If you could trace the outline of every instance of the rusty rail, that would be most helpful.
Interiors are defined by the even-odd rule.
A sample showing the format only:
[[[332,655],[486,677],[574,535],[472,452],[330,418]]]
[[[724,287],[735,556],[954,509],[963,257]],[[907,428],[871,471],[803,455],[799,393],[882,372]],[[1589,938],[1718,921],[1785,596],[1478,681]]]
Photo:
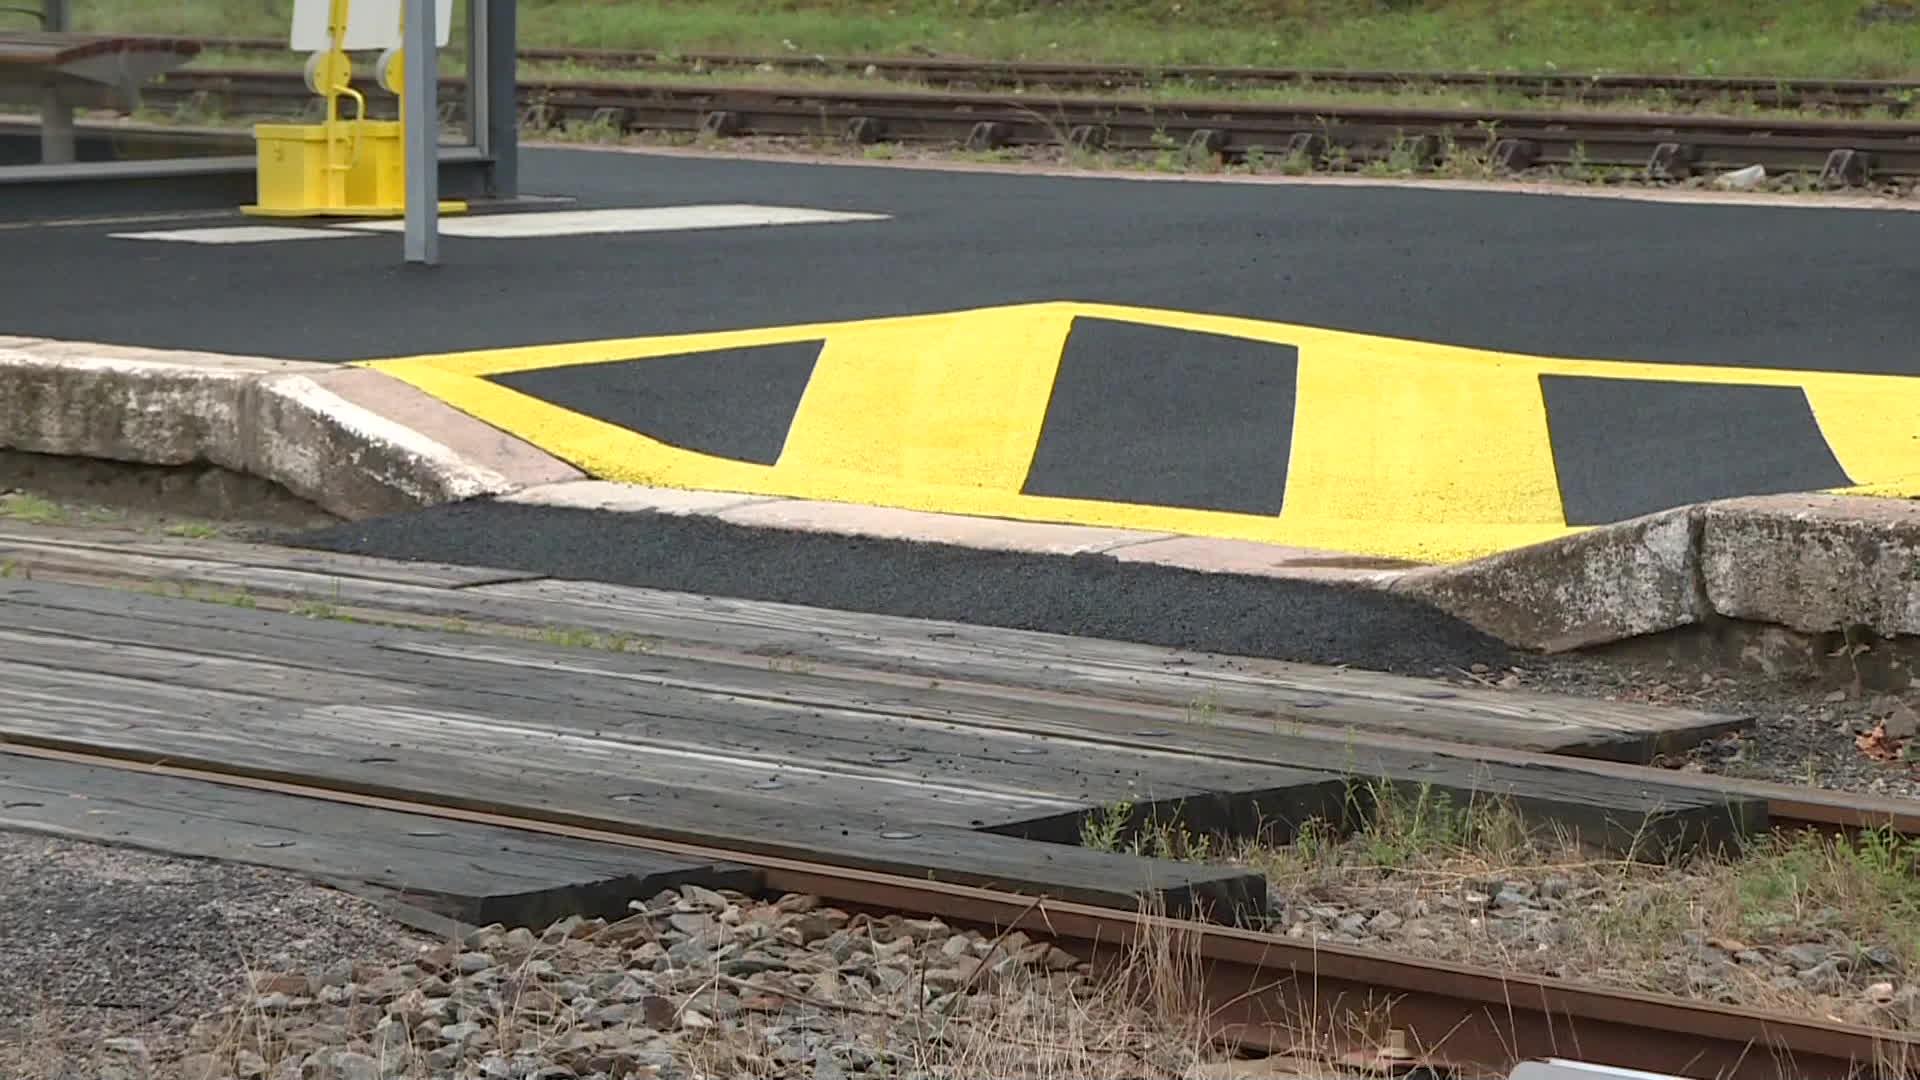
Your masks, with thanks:
[[[527,79],[519,86],[523,122],[536,130],[583,122],[616,132],[661,131],[727,135],[830,136],[861,142],[920,141],[963,143],[973,149],[1036,145],[1197,155],[1222,160],[1288,161],[1296,168],[1340,168],[1383,159],[1409,170],[1430,168],[1462,155],[1477,155],[1489,168],[1519,170],[1538,165],[1601,166],[1636,170],[1650,179],[1678,179],[1699,172],[1761,164],[1774,171],[1817,172],[1828,187],[1920,175],[1920,124],[1715,116],[1162,101],[1063,96],[826,90],[737,85]],[[147,94],[154,101],[200,98],[233,113],[276,113],[307,108],[312,100],[295,74],[281,71],[205,70],[172,74]],[[450,118],[457,118],[459,82],[448,80]]]
[[[1839,1080],[1869,1073],[1886,1077],[1912,1072],[1920,1037],[1438,962],[1411,960],[1351,948],[1301,943],[1267,933],[896,876],[760,853],[714,848],[635,835],[630,823],[501,802],[473,802],[404,791],[348,790],[321,777],[269,777],[213,763],[182,764],[73,744],[59,748],[0,737],[5,753],[134,771],[339,803],[512,828],[754,866],[772,891],[812,893],[845,905],[890,909],[1048,936],[1079,955],[1109,963],[1140,942],[1164,942],[1167,954],[1193,956],[1203,963],[1210,1022],[1217,1035],[1251,1049],[1322,1056],[1370,1053],[1390,1030],[1403,1032],[1419,1060],[1465,1073],[1504,1073],[1522,1059],[1556,1056],[1714,1080]]]
[[[1660,75],[1649,74],[1370,70],[1186,64],[1154,65],[972,60],[964,58],[669,52],[663,50],[529,47],[519,50],[521,61],[568,64],[611,70],[669,73],[770,71],[794,74],[842,74],[953,88],[1035,88],[1115,91],[1173,86],[1226,89],[1309,88],[1353,92],[1401,92],[1444,89],[1501,91],[1536,98],[1598,103],[1629,100],[1672,106],[1741,103],[1776,109],[1884,110],[1903,116],[1920,97],[1920,81],[1801,77]],[[285,42],[277,39],[205,39],[204,47],[233,52],[284,52]]]

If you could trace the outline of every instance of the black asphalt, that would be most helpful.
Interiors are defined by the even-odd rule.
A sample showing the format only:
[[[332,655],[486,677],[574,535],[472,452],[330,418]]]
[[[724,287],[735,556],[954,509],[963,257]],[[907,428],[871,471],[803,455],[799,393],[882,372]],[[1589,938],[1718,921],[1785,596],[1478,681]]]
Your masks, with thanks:
[[[1246,339],[1098,319],[1075,318],[1063,350],[1040,438],[1022,491],[1037,495],[1273,515],[1281,510],[1291,444],[1298,350]]]
[[[108,232],[165,224],[0,231],[0,332],[318,359],[344,359],[673,332],[772,326],[1055,299],[1114,302],[1237,315],[1549,355],[1907,373],[1920,371],[1910,312],[1920,273],[1913,251],[1920,219],[1909,213],[1668,204],[1443,190],[1100,180],[663,157],[583,151],[527,151],[522,182],[527,192],[576,196],[583,207],[745,202],[889,213],[894,220],[868,223],[514,241],[445,240],[443,267],[411,271],[399,265],[399,238],[205,247],[109,239]]]
[[[812,375],[823,342],[817,340],[706,352],[672,357],[556,367],[491,376],[490,381],[602,421],[696,452],[770,465],[777,462],[802,395]]]
[[[1796,387],[1725,385],[1544,375],[1540,379],[1565,520],[1572,525],[1605,524],[1680,505],[1736,496],[1824,490],[1853,484],[1825,440],[1803,390]]]
[[[1101,556],[1056,556],[977,551],[937,545],[751,529],[703,518],[556,509],[476,501],[275,538],[298,547],[525,570],[560,577],[1113,639],[1225,653],[1425,674],[1483,663],[1497,667],[1515,659],[1501,643],[1420,603],[1377,591],[1126,564]]]
[[[1411,188],[1193,183],[801,165],[576,151],[528,151],[522,175],[529,193],[574,196],[583,208],[740,202],[888,213],[884,222],[526,240],[443,240],[440,268],[402,268],[398,237],[222,246],[126,241],[110,232],[219,224],[202,221],[0,229],[0,333],[331,361],[842,320],[1050,300],[1094,301],[1243,316],[1541,355],[1920,375],[1911,303],[1920,287],[1919,217],[1902,212],[1672,204]],[[479,504],[342,527],[300,542],[342,550],[521,567],[561,576],[1104,636],[1236,653],[1414,671],[1506,659],[1498,644],[1423,607],[1374,593],[1122,565],[1098,558],[1020,556],[748,531],[703,521]],[[1196,499],[1270,514],[1283,496],[1284,390],[1293,357],[1271,347],[1204,348],[1195,334],[1175,348],[1215,372],[1217,386],[1144,376],[1110,399],[1070,353],[1045,436],[1071,453],[1039,452],[1031,490],[1187,505]],[[1834,480],[1823,446],[1803,445],[1804,397],[1665,388],[1624,408],[1594,401],[1606,388],[1553,385],[1553,449],[1575,520],[1600,520],[1729,490],[1693,490],[1665,466],[1686,459],[1709,488],[1739,488],[1756,463],[1773,483],[1784,451],[1809,487]],[[616,394],[579,372],[501,377],[710,453],[766,461],[811,352],[742,353],[734,364],[607,365],[639,380],[675,379],[671,397],[727,403],[728,414],[660,414],[661,387],[631,386]],[[1218,423],[1207,428],[1204,459],[1184,461],[1176,451],[1203,412],[1224,410],[1270,442],[1234,448]],[[1140,330],[1127,342],[1104,341],[1108,360],[1165,354]]]

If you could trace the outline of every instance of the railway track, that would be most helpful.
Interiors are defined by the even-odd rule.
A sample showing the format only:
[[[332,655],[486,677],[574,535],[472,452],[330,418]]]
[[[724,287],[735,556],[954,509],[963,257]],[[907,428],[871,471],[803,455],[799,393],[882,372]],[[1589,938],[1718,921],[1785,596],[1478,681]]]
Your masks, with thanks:
[[[1396,1076],[1417,1066],[1464,1076],[1504,1074],[1522,1060],[1570,1055],[1615,1066],[1726,1080],[1835,1080],[1869,1074],[1887,1077],[1911,1072],[1920,1037],[1460,965],[1401,958],[1233,927],[1057,901],[739,850],[673,842],[636,835],[620,820],[562,813],[509,801],[479,802],[338,783],[318,776],[256,774],[226,766],[101,750],[78,743],[55,746],[6,737],[0,746],[8,754],[492,826],[752,866],[772,893],[809,893],[848,907],[937,917],[952,923],[1021,930],[1097,963],[1119,960],[1151,934],[1177,955],[1197,955],[1206,966],[1205,998],[1214,1035],[1249,1050],[1296,1055],[1305,1045],[1333,1063],[1367,1061]],[[1414,1054],[1407,1060],[1379,1061],[1378,1048],[1403,1038]]]
[[[1032,88],[1113,91],[1170,87],[1233,89],[1310,88],[1348,92],[1401,92],[1444,89],[1501,91],[1535,98],[1597,103],[1632,101],[1669,106],[1692,106],[1738,103],[1769,109],[1857,111],[1883,109],[1896,116],[1906,114],[1920,95],[1920,80],[1891,80],[1660,75],[1280,68],[1218,65],[1112,65],[1047,62],[1005,62],[915,57],[834,57],[804,54],[678,53],[637,49],[534,48],[520,50],[522,61],[652,73],[751,72],[854,75],[956,89]],[[274,39],[205,39],[201,46],[231,52],[284,52],[284,42]]]
[[[1121,891],[1094,905],[1041,897],[1049,887],[1029,884],[1022,893],[909,872],[798,825],[800,804],[784,806],[781,827],[729,832],[721,809],[678,817],[665,799],[627,803],[570,772],[568,789],[527,780],[530,759],[502,786],[480,764],[504,746],[469,733],[475,772],[396,767],[401,743],[344,741],[324,755],[293,756],[283,743],[243,750],[243,710],[209,714],[210,739],[143,741],[132,723],[91,724],[86,718],[118,714],[59,687],[103,688],[102,675],[84,658],[73,667],[77,681],[27,685],[23,701],[56,703],[72,721],[28,723],[38,707],[16,708],[0,735],[0,754],[31,762],[40,774],[65,766],[223,789],[213,803],[236,804],[241,793],[432,818],[629,848],[693,862],[750,867],[768,892],[813,894],[847,908],[898,912],[995,930],[1019,929],[1097,963],[1125,963],[1139,946],[1204,960],[1206,1014],[1216,1035],[1251,1050],[1337,1059],[1346,1075],[1430,1068],[1463,1076],[1504,1075],[1522,1059],[1555,1056],[1715,1080],[1819,1080],[1906,1075],[1920,1060],[1920,1036],[1295,939],[1247,927],[1139,914]],[[119,612],[127,600],[55,589],[177,590],[180,622],[138,621],[140,634],[170,625],[183,637],[240,625],[259,643],[280,640],[261,616],[321,601],[356,624],[353,635],[406,627],[444,628],[451,617],[470,636],[459,651],[480,654],[518,634],[556,626],[596,627],[588,611],[536,603],[457,575],[437,586],[381,582],[382,566],[337,566],[302,555],[295,569],[219,560],[263,557],[208,544],[127,551],[83,541],[26,543],[14,538],[9,598],[19,625],[43,625],[59,656],[99,655],[82,643],[131,640],[119,614],[94,637],[78,632],[97,603]],[[1605,776],[1633,787],[1686,785],[1716,794],[1718,803],[1761,799],[1773,827],[1885,827],[1920,835],[1912,803],[1605,761],[1368,732],[1361,745],[1418,755],[1427,776],[1442,776],[1449,760],[1472,759],[1478,769],[1572,770],[1560,782]],[[704,657],[713,691],[738,698],[742,679],[791,632],[735,639],[733,625],[763,625],[743,608],[719,631],[663,621],[646,668]],[[858,648],[888,659],[872,684],[891,695],[924,678],[869,634]],[[1085,691],[1073,695],[1121,718],[1125,732],[1146,721],[1173,728],[1142,702]],[[350,692],[379,712],[364,670],[348,657],[328,673],[324,699]],[[807,678],[853,677],[838,652],[808,653]],[[145,679],[131,678],[99,699],[134,716]],[[323,620],[297,632],[300,652],[319,654],[333,624]],[[423,744],[431,705],[424,682],[406,700]],[[222,645],[222,685],[260,687]],[[516,674],[514,715],[542,708],[526,674]],[[1377,1050],[1397,1033],[1413,1059],[1381,1061]],[[1013,679],[1004,688],[1024,701],[1045,700],[1049,693]],[[1352,756],[1355,734],[1332,727],[1319,735]],[[809,621],[802,632],[821,650],[836,632]],[[730,667],[720,661],[751,639],[754,662]],[[189,594],[216,600],[238,586],[247,603],[192,603]],[[177,672],[205,666],[173,662],[153,682],[173,686]],[[982,738],[1001,720],[968,720],[969,737]],[[1074,743],[1083,754],[1109,745],[1090,733]],[[568,676],[568,695],[587,693],[577,673]],[[642,769],[606,790],[631,791]],[[961,679],[1011,678],[983,669]],[[192,692],[193,680],[181,677],[170,692]],[[321,729],[289,724],[303,741]],[[560,743],[541,742],[541,755],[559,755]],[[354,761],[357,747],[388,754]],[[275,679],[297,681],[301,673],[288,666]],[[27,665],[44,654],[14,648]],[[382,657],[416,654],[382,647]]]
[[[974,150],[1042,146],[1092,151],[1146,152],[1216,161],[1244,161],[1296,171],[1351,168],[1378,161],[1415,172],[1466,158],[1491,171],[1518,171],[1539,166],[1608,167],[1663,181],[1757,164],[1773,172],[1815,173],[1826,187],[1851,186],[1920,175],[1920,123],[1721,116],[1264,104],[1001,94],[809,89],[669,82],[526,80],[519,86],[523,123],[535,130],[585,123],[611,131],[838,138],[865,144],[896,141],[959,144]],[[149,102],[162,108],[196,102],[235,116],[299,113],[315,104],[296,74],[261,70],[201,70],[172,74],[147,92]],[[458,116],[458,82],[447,81],[449,118]]]

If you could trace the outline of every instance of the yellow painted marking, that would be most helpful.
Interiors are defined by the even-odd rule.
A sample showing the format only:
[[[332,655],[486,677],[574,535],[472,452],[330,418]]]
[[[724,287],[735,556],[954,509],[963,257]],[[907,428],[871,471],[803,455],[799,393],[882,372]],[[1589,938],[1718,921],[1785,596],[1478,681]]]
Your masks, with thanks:
[[[1920,495],[1920,378],[1534,357],[1237,318],[1095,304],[1043,303],[936,315],[494,350],[374,361],[368,363],[602,478],[641,484],[832,500],[944,512],[1244,539],[1424,561],[1451,561],[1568,535],[1559,498],[1539,381],[1542,374],[1803,388],[1822,431],[1859,494]],[[1235,336],[1296,347],[1299,373],[1284,510],[1271,516],[1022,495],[1067,331],[1076,315]],[[486,382],[488,375],[816,339],[826,341],[777,465],[762,466],[687,451]]]
[[[799,407],[779,467],[816,476],[822,498],[870,501],[878,486],[959,487],[1016,492],[1024,483],[1044,421],[1050,392],[1071,320],[1071,313],[1045,308],[1012,308],[968,318],[949,318],[934,322],[892,322],[859,328],[829,338]]]

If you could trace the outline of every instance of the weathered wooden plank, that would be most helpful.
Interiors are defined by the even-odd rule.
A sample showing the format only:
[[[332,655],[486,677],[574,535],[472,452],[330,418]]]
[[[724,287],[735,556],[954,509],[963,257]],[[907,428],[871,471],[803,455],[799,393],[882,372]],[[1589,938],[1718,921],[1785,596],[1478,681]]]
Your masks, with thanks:
[[[1469,743],[1639,762],[1745,724],[1746,718],[1629,704],[1457,686],[1443,682],[1020,631],[594,584],[540,580],[441,590],[284,570],[175,563],[172,569],[141,567],[140,574],[193,580],[270,595],[310,597],[341,606],[357,605],[438,618],[580,628],[658,640],[660,650],[717,649],[756,658],[786,657],[831,664],[1206,711],[1220,720],[1262,726],[1295,722],[1369,733],[1445,738]],[[94,568],[107,573],[105,557]]]
[[[431,733],[499,716],[498,732],[523,731],[531,713],[539,736],[567,734],[622,746],[625,765],[663,783],[777,791],[794,800],[833,799],[850,784],[881,811],[926,814],[950,824],[988,828],[1046,819],[1055,831],[1033,827],[1024,834],[1071,841],[1086,810],[1124,801],[1182,814],[1190,828],[1231,829],[1258,816],[1278,832],[1308,817],[1339,814],[1344,786],[1327,773],[1119,747],[1066,751],[1017,730],[987,730],[920,717],[809,706],[681,687],[638,686],[573,659],[597,660],[605,654],[522,645],[550,662],[533,668],[470,661],[457,650],[499,648],[457,636],[419,653],[333,641],[329,637],[397,633],[327,624],[303,624],[309,639],[289,643],[281,660],[257,650],[267,635],[226,634],[227,655],[208,654],[206,629],[177,629],[164,635],[168,647],[136,644],[152,632],[99,639],[0,629],[0,671],[21,692],[81,674],[148,681],[207,692],[207,717],[218,717],[231,699],[281,702],[291,711],[349,701],[364,710],[390,709]],[[286,616],[235,612],[236,621],[286,620]],[[72,621],[71,613],[42,609],[40,618]],[[645,657],[604,656],[609,661],[646,665]],[[0,607],[0,625],[23,609]]]
[[[165,618],[185,619],[198,647],[206,647],[221,621],[244,626],[246,634],[226,633],[223,647],[249,656],[255,649],[278,650],[285,664],[350,673],[366,666],[322,644],[330,638],[363,642],[386,652],[421,653],[432,665],[382,669],[383,677],[477,689],[540,700],[542,715],[560,715],[573,706],[587,706],[595,730],[624,730],[635,739],[660,739],[663,729],[649,724],[624,729],[606,717],[652,706],[693,689],[677,709],[702,718],[696,733],[677,737],[728,745],[734,727],[761,723],[796,737],[815,725],[840,731],[855,744],[876,734],[884,745],[968,752],[950,742],[959,730],[1046,747],[1070,739],[1061,752],[1087,762],[1103,761],[1120,749],[1157,755],[1305,767],[1402,785],[1428,785],[1460,804],[1495,795],[1610,847],[1634,842],[1680,845],[1694,838],[1721,839],[1765,824],[1757,803],[1655,782],[1594,777],[1557,758],[1529,764],[1482,764],[1463,747],[1459,756],[1383,745],[1386,740],[1336,740],[1293,724],[1262,730],[1220,722],[1217,714],[1159,711],[1105,701],[1039,700],[1039,692],[945,682],[934,687],[856,667],[833,673],[701,662],[654,653],[638,657],[583,649],[554,649],[468,636],[402,632],[274,615],[50,586],[31,591],[48,605],[69,603],[161,619],[122,633],[121,644],[180,634]],[[60,624],[62,608],[19,605],[26,625]],[[1182,779],[1232,792],[1236,778],[1182,775]],[[1113,801],[1113,788],[1088,787],[1091,801]],[[700,704],[703,693],[725,706],[716,713]],[[241,685],[230,678],[208,676],[211,685]],[[504,685],[488,666],[500,666],[510,674]],[[1208,806],[1195,800],[1190,821]],[[1241,773],[1239,784],[1265,786]],[[764,713],[781,706],[784,719]],[[1138,799],[1138,785],[1123,792]],[[1233,827],[1230,815],[1215,824]]]
[[[1087,802],[1046,792],[910,775],[891,775],[886,766],[828,762],[806,756],[794,761],[779,753],[731,752],[591,727],[593,717],[545,715],[530,723],[423,700],[412,702],[348,699],[339,704],[297,703],[176,682],[36,666],[9,658],[0,661],[0,680],[12,701],[0,704],[0,716],[28,725],[19,729],[57,735],[59,727],[102,735],[97,719],[143,733],[164,732],[180,746],[231,742],[246,733],[276,733],[283,748],[320,756],[351,755],[400,779],[423,767],[457,769],[463,765],[502,792],[534,781],[613,784],[602,798],[644,804],[729,798],[751,790],[768,810],[853,803],[856,808],[886,821],[935,823],[969,827],[1006,824],[1086,809]]]
[[[1469,687],[1422,679],[1034,632],[815,609],[758,601],[692,596],[631,587],[544,579],[480,587],[476,595],[548,600],[581,612],[597,610],[644,634],[652,627],[681,625],[681,640],[704,631],[715,643],[853,665],[1162,704],[1251,717],[1257,721],[1288,720],[1367,731],[1452,737],[1466,742],[1644,760],[1659,752],[1742,725],[1742,718],[1618,703]]]
[[[16,559],[27,565],[64,566],[81,570],[98,570],[126,563],[128,556],[150,561],[138,565],[163,568],[169,562],[184,564],[180,573],[203,573],[212,568],[244,567],[263,570],[282,570],[430,588],[454,588],[537,579],[543,575],[525,571],[427,562],[411,562],[345,554],[319,553],[265,544],[115,534],[96,529],[36,527],[30,531],[0,527],[0,560]]]
[[[1256,917],[1267,903],[1264,878],[1242,869],[1151,860],[937,825],[891,823],[839,807],[803,808],[731,793],[689,793],[634,785],[599,770],[534,769],[487,755],[413,755],[403,776],[374,751],[384,747],[331,732],[325,738],[269,714],[219,732],[147,722],[154,714],[74,696],[71,709],[51,710],[44,694],[35,702],[0,701],[0,742],[110,750],[134,758],[232,770],[259,777],[323,783],[347,790],[487,812],[502,812],[751,854],[769,855],[1130,908],[1143,896],[1155,897],[1173,910],[1232,920]]]
[[[0,753],[0,828],[123,845],[172,854],[268,866],[325,880],[375,885],[412,904],[470,923],[543,926],[569,914],[625,918],[629,901],[685,884],[754,891],[761,875],[738,864],[694,860],[628,847],[134,772]]]

